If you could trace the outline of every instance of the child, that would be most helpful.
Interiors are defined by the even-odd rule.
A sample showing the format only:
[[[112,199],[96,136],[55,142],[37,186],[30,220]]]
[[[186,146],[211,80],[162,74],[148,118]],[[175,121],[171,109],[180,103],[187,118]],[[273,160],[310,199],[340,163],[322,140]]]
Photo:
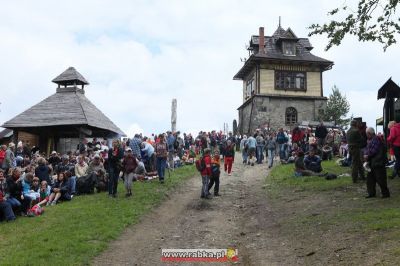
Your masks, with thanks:
[[[125,157],[124,158],[122,163],[122,167],[124,175],[124,183],[126,190],[126,195],[124,196],[128,197],[132,196],[132,182],[134,177],[135,171],[138,165],[138,162],[137,158],[133,155],[132,150],[131,148],[127,148]]]
[[[54,185],[51,189],[51,193],[49,197],[49,201],[47,202],[46,206],[52,205],[52,206],[57,204],[58,200],[64,200],[68,201],[71,200],[71,197],[69,189],[69,182],[66,180],[63,172],[61,172],[57,175],[57,179]]]
[[[48,187],[47,181],[43,180],[40,185],[40,189],[39,194],[40,192],[40,197],[39,201],[40,201],[37,205],[41,206],[42,205],[46,204],[49,200],[49,197],[51,189],[49,185]]]
[[[232,166],[234,159],[235,154],[234,145],[230,140],[227,141],[227,147],[226,145],[225,151],[224,168],[225,172],[228,172],[228,175],[231,176]]]
[[[34,183],[34,178],[32,173],[28,172],[29,173],[26,173],[24,178],[23,178],[21,182],[22,188],[22,194],[21,199],[23,200],[24,198],[30,202],[32,202],[31,203],[39,198],[39,193],[37,192],[38,188],[38,180],[40,180],[36,177],[35,181],[36,185]],[[36,191],[33,189],[36,188]]]
[[[210,151],[212,151],[208,148],[205,149],[204,150],[204,154],[202,159],[200,160],[204,160],[204,163],[205,167],[201,172],[202,179],[202,183],[201,198],[205,198],[210,199],[208,190],[210,175],[211,177],[211,164]]]
[[[210,181],[208,187],[208,192],[213,186],[215,182],[214,191],[214,196],[220,196],[219,192],[220,176],[220,155],[218,150],[215,150],[214,156],[212,157],[211,162],[211,176]]]

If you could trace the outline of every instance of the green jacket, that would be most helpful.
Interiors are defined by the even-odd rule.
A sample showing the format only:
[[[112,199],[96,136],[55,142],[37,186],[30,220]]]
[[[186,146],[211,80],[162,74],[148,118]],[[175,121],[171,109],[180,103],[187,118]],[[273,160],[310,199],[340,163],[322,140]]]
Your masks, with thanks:
[[[362,140],[362,136],[359,131],[358,128],[354,127],[351,127],[347,132],[347,142],[349,146],[349,147],[360,148],[361,148]]]

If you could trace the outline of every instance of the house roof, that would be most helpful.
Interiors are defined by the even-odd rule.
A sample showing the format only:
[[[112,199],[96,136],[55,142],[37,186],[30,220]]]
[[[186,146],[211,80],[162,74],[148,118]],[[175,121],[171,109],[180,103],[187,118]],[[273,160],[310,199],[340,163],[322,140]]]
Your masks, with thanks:
[[[308,38],[298,38],[289,27],[286,31],[279,26],[272,36],[264,36],[265,53],[258,53],[259,45],[259,36],[255,35],[251,36],[249,48],[253,53],[245,63],[245,64],[234,77],[234,79],[242,79],[247,75],[248,71],[254,67],[256,62],[278,61],[288,63],[309,63],[317,65],[321,67],[322,71],[330,69],[334,65],[332,61],[316,56],[310,52],[313,48]],[[291,40],[296,42],[296,54],[288,56],[283,54],[280,42],[283,40]]]
[[[11,137],[13,134],[13,130],[9,129],[5,129],[1,131],[0,132],[0,139],[7,138]]]
[[[382,87],[378,90],[378,94],[377,99],[383,99],[387,97],[390,98],[400,98],[400,87],[390,78],[389,78]]]
[[[88,126],[100,129],[124,136],[124,132],[119,128],[94,105],[84,94],[84,90],[76,87],[57,88],[57,92],[3,124],[2,127],[11,129],[16,128],[34,128],[56,126]]]
[[[74,83],[77,85],[88,85],[89,83],[74,67],[70,67],[62,73],[51,81],[54,82],[54,83],[62,85],[73,85]]]

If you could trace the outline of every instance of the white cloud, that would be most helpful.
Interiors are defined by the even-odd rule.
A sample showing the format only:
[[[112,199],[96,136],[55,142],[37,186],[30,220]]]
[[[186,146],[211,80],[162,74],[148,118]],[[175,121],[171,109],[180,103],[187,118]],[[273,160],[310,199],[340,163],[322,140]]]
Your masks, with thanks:
[[[299,37],[306,37],[308,32],[306,28],[310,23],[327,21],[326,12],[337,4],[332,1],[293,1],[275,2],[256,0],[251,3],[237,0],[205,1],[127,1],[96,0],[57,2],[48,0],[36,2],[30,1],[3,2],[0,6],[0,56],[3,62],[0,66],[1,102],[0,123],[4,122],[55,92],[56,86],[49,81],[70,66],[75,66],[91,83],[86,92],[89,99],[129,135],[140,130],[147,134],[156,133],[170,129],[171,98],[178,98],[178,127],[181,131],[223,129],[223,123],[231,124],[237,116],[237,108],[242,102],[242,83],[231,79],[241,66],[240,57],[248,57],[245,46],[252,34],[257,34],[258,26],[265,26],[266,34],[272,34],[278,24],[278,15],[282,16],[282,26],[291,28]],[[395,67],[400,52],[391,47],[385,54],[378,44],[360,44],[353,38],[346,38],[343,45],[328,52],[322,51],[327,42],[325,37],[318,36],[310,38],[316,55],[335,61],[333,69],[324,73],[324,84],[326,96],[334,84],[347,94],[351,104],[351,112],[364,117],[369,123],[382,114],[380,103],[376,101],[377,89],[391,76],[399,82],[400,76]]]

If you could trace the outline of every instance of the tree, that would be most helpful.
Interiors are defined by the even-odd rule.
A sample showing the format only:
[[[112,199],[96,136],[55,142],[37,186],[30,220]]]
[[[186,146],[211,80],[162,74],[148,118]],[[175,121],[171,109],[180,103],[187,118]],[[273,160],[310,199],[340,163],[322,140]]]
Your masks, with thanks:
[[[400,20],[396,14],[396,8],[400,0],[360,0],[358,4],[357,11],[352,10],[349,6],[345,5],[342,7],[331,10],[328,14],[328,17],[341,16],[345,15],[345,18],[337,20],[333,19],[328,23],[322,25],[318,24],[313,24],[308,28],[312,30],[309,34],[309,36],[316,35],[327,34],[329,42],[324,50],[329,50],[333,45],[338,46],[346,35],[354,35],[358,37],[359,41],[377,41],[383,44],[384,52],[390,46],[396,43],[395,35],[400,33]]]
[[[348,113],[350,109],[350,105],[345,95],[342,95],[338,88],[337,88],[335,84],[332,89],[332,93],[329,95],[326,108],[323,115],[323,120],[326,121],[332,121],[336,125],[344,127],[345,126],[350,122],[350,119],[345,118]]]

